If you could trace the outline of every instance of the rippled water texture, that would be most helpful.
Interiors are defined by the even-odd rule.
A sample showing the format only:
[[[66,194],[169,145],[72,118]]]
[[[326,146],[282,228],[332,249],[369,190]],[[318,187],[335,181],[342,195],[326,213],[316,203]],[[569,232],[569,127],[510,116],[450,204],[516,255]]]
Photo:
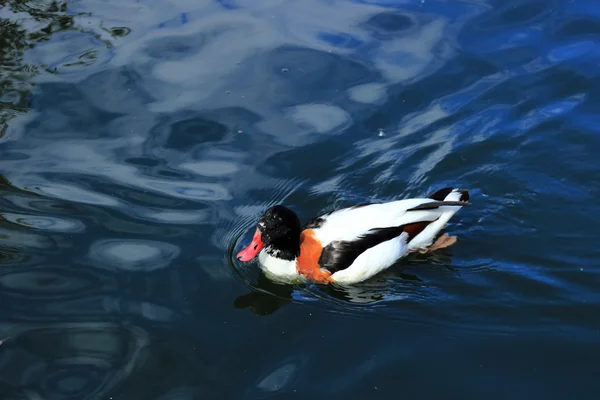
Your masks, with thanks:
[[[2,0],[0,8],[0,339],[7,338],[0,346],[0,399],[88,399],[313,398],[598,399],[600,346],[599,188],[600,172],[600,2],[589,0],[239,1],[96,1]],[[473,205],[460,211],[447,227],[460,238],[456,246],[432,255],[411,257],[368,282],[348,288],[276,285],[265,279],[255,264],[241,265],[232,257],[250,238],[258,214],[268,206],[282,202],[296,210],[303,221],[339,206],[425,195],[447,185],[469,188]]]

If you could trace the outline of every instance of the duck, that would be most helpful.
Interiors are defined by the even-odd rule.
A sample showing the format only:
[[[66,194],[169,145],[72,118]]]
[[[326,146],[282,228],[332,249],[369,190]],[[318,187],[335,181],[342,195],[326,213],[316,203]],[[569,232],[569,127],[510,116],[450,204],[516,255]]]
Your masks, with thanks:
[[[250,244],[237,253],[236,259],[247,264],[257,256],[261,268],[267,277],[278,282],[311,282],[324,285],[350,285],[365,281],[393,265],[401,259],[414,252],[426,253],[451,246],[457,241],[457,237],[439,233],[453,216],[464,206],[471,205],[468,190],[448,187],[437,190],[424,198],[411,198],[381,203],[362,203],[334,210],[313,218],[303,226],[294,211],[280,203],[268,208],[259,218]]]

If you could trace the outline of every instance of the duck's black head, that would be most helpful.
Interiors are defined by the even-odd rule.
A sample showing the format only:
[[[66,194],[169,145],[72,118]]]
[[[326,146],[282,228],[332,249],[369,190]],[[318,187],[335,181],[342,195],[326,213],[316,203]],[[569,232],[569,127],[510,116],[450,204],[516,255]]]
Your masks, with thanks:
[[[237,258],[242,261],[246,262],[252,260],[264,247],[267,253],[275,257],[286,260],[293,260],[299,255],[300,249],[300,244],[301,224],[299,219],[293,211],[281,205],[277,205],[268,209],[263,213],[258,222],[256,231],[250,245],[237,254]]]

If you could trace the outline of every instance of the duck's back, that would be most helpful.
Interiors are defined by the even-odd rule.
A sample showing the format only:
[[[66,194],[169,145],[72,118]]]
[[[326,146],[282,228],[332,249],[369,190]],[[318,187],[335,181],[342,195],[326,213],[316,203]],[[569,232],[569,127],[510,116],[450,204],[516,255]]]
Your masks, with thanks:
[[[337,210],[323,215],[312,220],[304,227],[303,236],[311,238],[310,245],[301,246],[301,254],[310,247],[311,261],[305,265],[311,264],[310,271],[318,271],[321,267],[331,272],[334,280],[340,282],[357,282],[377,273],[408,253],[429,246],[437,234],[451,217],[464,205],[468,204],[468,192],[460,189],[444,188],[434,193],[427,198],[413,198],[378,204],[367,203]]]
[[[334,211],[316,218],[306,225],[304,229],[312,229],[324,248],[333,242],[353,242],[371,233],[375,230],[386,228],[394,228],[420,221],[433,221],[443,212],[438,209],[414,211],[406,211],[412,208],[435,200],[427,198],[414,198],[378,204],[362,204]]]

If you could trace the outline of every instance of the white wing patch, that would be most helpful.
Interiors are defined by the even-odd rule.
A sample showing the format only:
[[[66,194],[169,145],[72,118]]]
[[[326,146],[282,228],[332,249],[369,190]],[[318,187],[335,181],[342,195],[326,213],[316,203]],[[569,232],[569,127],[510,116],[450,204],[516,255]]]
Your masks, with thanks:
[[[334,273],[331,277],[336,283],[349,284],[360,282],[366,280],[394,264],[399,259],[405,256],[408,252],[408,248],[407,244],[408,234],[404,232],[399,236],[387,241],[381,243],[367,250],[358,256],[352,264],[348,268]]]
[[[371,229],[378,228],[394,227],[419,222],[431,222],[425,229],[414,237],[406,239],[411,241],[407,246],[407,251],[413,251],[423,249],[431,246],[436,236],[445,226],[452,216],[462,208],[461,206],[444,206],[429,210],[407,211],[407,210],[425,203],[437,201],[429,198],[417,198],[401,200],[382,204],[375,204],[341,209],[323,217],[323,222],[320,228],[314,229],[316,235],[324,247],[334,241],[354,241],[367,234]],[[390,240],[369,249],[359,256],[355,261],[391,256],[395,250]],[[460,201],[461,193],[455,190],[446,195],[445,201]],[[377,269],[381,263],[377,263],[372,267]],[[402,253],[394,262],[407,254]],[[391,251],[385,246],[392,246]],[[360,273],[368,273],[367,269]],[[386,255],[377,254],[381,252]],[[335,274],[344,272],[340,271]]]
[[[406,224],[423,221],[432,221],[441,216],[443,212],[438,209],[414,211],[407,212],[406,210],[421,204],[436,201],[428,198],[402,200],[381,204],[374,204],[352,208],[341,209],[323,217],[324,222],[320,228],[314,229],[316,235],[324,247],[334,241],[352,241],[367,233],[370,229],[377,228],[394,227]],[[461,207],[451,207],[457,210]]]

